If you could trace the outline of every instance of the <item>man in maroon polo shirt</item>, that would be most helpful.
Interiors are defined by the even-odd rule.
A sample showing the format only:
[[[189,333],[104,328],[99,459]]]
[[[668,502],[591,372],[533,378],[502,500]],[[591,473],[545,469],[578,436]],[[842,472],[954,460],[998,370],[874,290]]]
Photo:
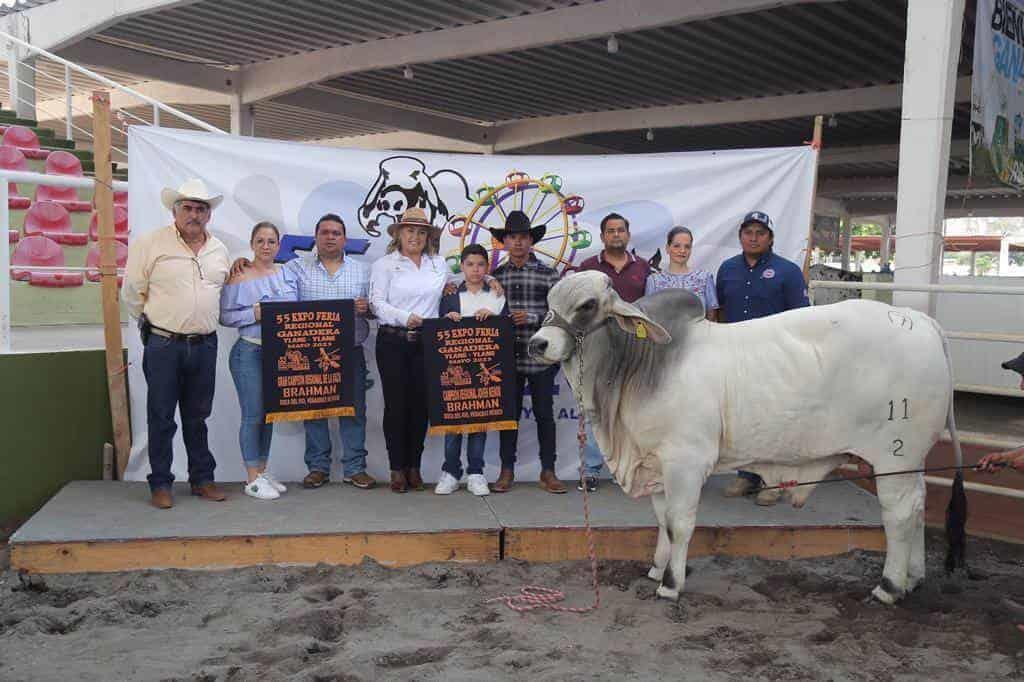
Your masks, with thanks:
[[[622,300],[633,303],[644,295],[646,280],[651,271],[647,261],[638,258],[627,251],[630,238],[629,221],[620,214],[610,213],[601,220],[600,227],[600,237],[604,247],[600,253],[585,260],[577,267],[576,271],[597,270],[611,277],[613,288]]]
[[[576,271],[596,270],[604,273],[610,277],[613,289],[625,301],[632,303],[644,295],[647,277],[650,273],[650,267],[647,261],[637,258],[627,251],[630,238],[629,221],[620,214],[610,213],[601,220],[600,227],[600,238],[605,248],[597,255],[584,260]],[[604,461],[603,456],[588,425],[587,432],[587,442],[584,452],[584,468],[583,477],[578,484],[578,490],[596,491],[598,485],[599,477]]]

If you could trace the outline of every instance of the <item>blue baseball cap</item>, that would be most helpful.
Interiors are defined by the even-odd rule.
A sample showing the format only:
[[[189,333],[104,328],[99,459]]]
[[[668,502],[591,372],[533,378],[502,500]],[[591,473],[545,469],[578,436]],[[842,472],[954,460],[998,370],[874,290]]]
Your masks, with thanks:
[[[773,234],[774,225],[769,215],[761,211],[750,211],[743,219],[740,225],[740,229],[750,223],[758,223],[762,225]]]

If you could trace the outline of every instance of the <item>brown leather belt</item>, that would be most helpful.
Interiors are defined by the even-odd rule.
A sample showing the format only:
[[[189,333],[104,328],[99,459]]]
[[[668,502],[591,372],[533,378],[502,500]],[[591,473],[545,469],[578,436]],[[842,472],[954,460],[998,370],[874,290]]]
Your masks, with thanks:
[[[171,332],[154,326],[150,326],[150,333],[174,340],[183,341],[187,343],[197,343],[214,335],[216,332],[208,334],[183,334]]]

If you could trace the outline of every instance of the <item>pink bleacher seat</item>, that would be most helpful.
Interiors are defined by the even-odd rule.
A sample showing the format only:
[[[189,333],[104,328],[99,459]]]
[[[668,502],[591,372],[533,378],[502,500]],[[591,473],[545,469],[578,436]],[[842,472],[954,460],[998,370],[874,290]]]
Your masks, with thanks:
[[[100,256],[100,247],[98,244],[91,247],[87,254],[86,263],[86,267],[91,269],[87,271],[86,278],[92,282],[100,282],[102,278],[98,269],[101,261]],[[126,264],[128,253],[128,249],[126,245],[119,242],[115,242],[116,256],[116,263],[118,268],[124,268]],[[117,280],[119,288],[123,282],[123,276],[119,274]]]
[[[128,191],[113,191],[113,202],[115,206],[119,206],[127,209],[128,199]],[[93,209],[95,210],[96,206],[95,195],[92,202]]]
[[[125,208],[115,205],[114,208],[114,225],[115,239],[122,243],[127,244],[129,231],[128,220],[128,214]],[[92,241],[98,241],[98,213],[93,211],[89,226],[89,239]]]
[[[50,153],[45,162],[45,173],[52,175],[66,175],[80,177],[84,175],[82,164],[79,158],[69,152],[61,150],[57,150]]]
[[[82,233],[73,233],[70,214],[61,204],[49,201],[38,201],[30,207],[25,216],[24,225],[24,231],[26,235],[42,235],[51,239],[60,244],[77,246],[86,245],[89,235]]]
[[[91,211],[91,202],[79,200],[76,189],[72,187],[58,187],[42,185],[37,185],[35,193],[35,202],[56,202],[60,204],[67,210],[71,212],[82,212]]]
[[[0,146],[0,169],[18,171],[28,171],[29,169],[27,162],[24,155],[18,148],[14,147]],[[17,184],[13,182],[9,182],[9,208],[16,210],[23,210],[28,208],[31,203],[31,199],[19,195]]]
[[[7,146],[19,148],[27,158],[38,159],[46,159],[50,154],[49,150],[44,150],[40,148],[40,144],[37,135],[30,129],[23,126],[14,125],[9,127],[4,131],[2,139],[2,146]]]
[[[31,267],[61,267],[65,265],[64,255],[60,245],[56,242],[42,235],[32,235],[20,240],[11,257],[11,277],[16,280],[29,282],[31,286],[54,287],[68,287],[81,286],[84,280],[83,273],[77,272],[32,271]]]
[[[17,243],[20,238],[20,233],[16,230],[9,230],[9,243]]]

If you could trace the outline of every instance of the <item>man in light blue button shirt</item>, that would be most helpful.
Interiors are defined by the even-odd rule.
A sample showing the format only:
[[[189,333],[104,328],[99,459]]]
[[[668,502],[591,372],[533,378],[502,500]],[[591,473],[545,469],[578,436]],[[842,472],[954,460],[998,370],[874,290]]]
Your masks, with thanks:
[[[355,416],[338,418],[340,436],[343,444],[343,481],[362,489],[372,488],[376,481],[366,473],[366,386],[367,372],[362,344],[368,336],[369,326],[367,319],[370,269],[363,263],[345,255],[346,232],[343,220],[335,214],[327,214],[320,218],[315,229],[316,252],[288,261],[284,267],[294,276],[299,300],[354,299],[357,317],[355,325],[356,360],[355,375]],[[306,445],[304,457],[309,473],[302,482],[305,488],[318,488],[329,481],[331,468],[331,444],[328,419],[305,420]]]

